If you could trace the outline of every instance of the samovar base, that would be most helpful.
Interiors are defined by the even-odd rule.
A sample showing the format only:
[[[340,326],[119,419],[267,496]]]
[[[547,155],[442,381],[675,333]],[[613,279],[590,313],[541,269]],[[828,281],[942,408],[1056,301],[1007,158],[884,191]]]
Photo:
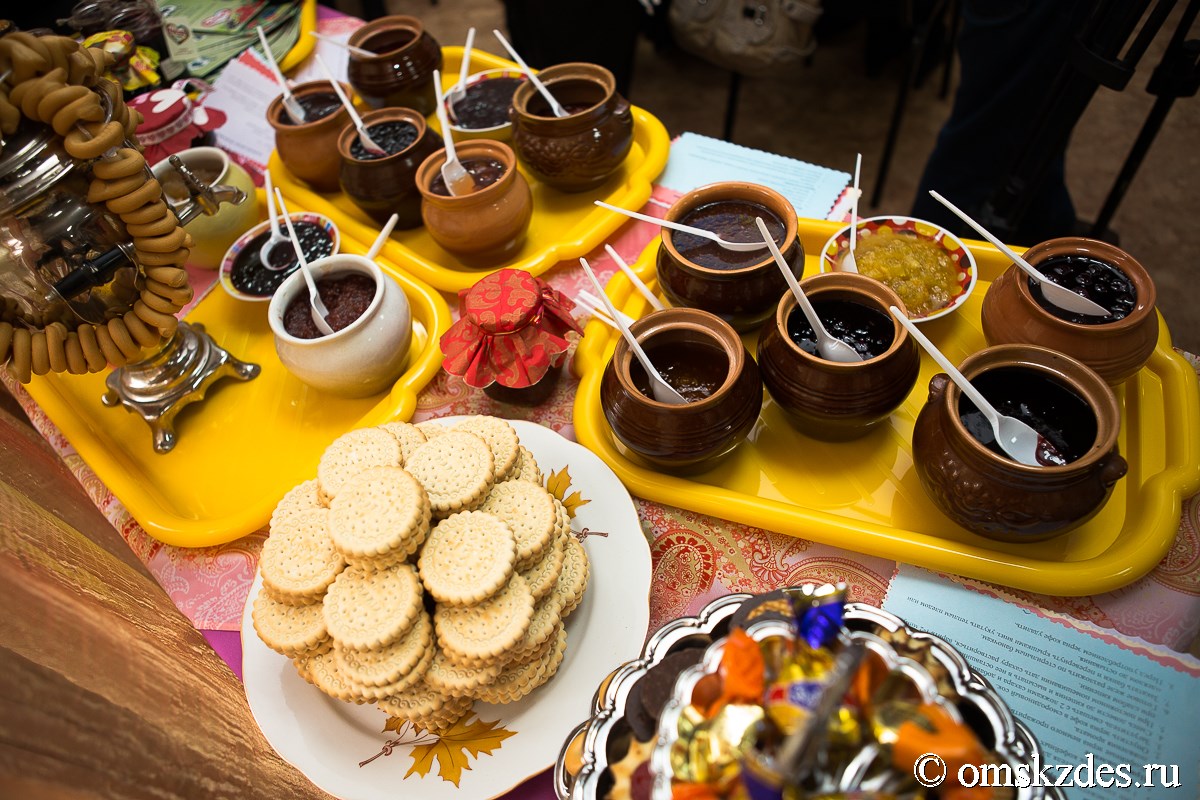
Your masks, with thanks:
[[[106,380],[107,390],[101,398],[104,405],[111,407],[122,405],[130,412],[140,415],[152,429],[154,451],[164,454],[172,450],[178,440],[174,427],[175,417],[184,406],[203,399],[209,387],[219,379],[226,376],[245,381],[256,378],[261,370],[259,365],[241,361],[217,344],[205,331],[201,324],[180,322],[176,332],[158,352],[143,360],[114,370]]]

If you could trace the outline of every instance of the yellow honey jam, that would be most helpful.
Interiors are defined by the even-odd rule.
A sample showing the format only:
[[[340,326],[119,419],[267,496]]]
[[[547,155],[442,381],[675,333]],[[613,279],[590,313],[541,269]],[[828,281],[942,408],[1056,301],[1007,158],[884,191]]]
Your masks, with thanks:
[[[860,236],[855,251],[855,260],[859,272],[882,282],[891,288],[899,295],[911,316],[922,316],[938,311],[950,303],[960,290],[957,268],[947,251],[940,245],[927,239],[898,234],[884,227],[870,236]]]

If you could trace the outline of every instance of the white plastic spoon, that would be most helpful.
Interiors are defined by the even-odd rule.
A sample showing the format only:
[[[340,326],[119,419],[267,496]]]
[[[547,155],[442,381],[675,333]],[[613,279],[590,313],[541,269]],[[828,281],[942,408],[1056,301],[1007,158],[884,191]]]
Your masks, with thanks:
[[[288,236],[282,232],[279,223],[274,200],[274,190],[270,171],[265,171],[265,186],[268,208],[268,218],[270,226],[270,236],[260,249],[259,256],[261,262],[265,268],[277,271],[284,268],[283,266],[277,267],[273,266],[270,259],[271,252],[278,245],[289,241]]]
[[[365,257],[370,260],[374,260],[379,254],[386,243],[399,218],[398,214],[394,213],[380,231],[370,248],[366,253]]]
[[[619,330],[618,326],[609,315],[602,301],[590,292],[586,290],[579,290],[574,299],[576,305],[586,311],[614,329]],[[627,326],[632,325],[635,320],[622,312],[618,311]]]
[[[323,335],[330,335],[335,332],[326,319],[330,313],[320,297],[318,289],[310,270],[301,245],[296,235],[289,213],[279,190],[275,189],[277,204],[284,218],[309,294],[312,320]]]
[[[659,311],[664,310],[665,306],[636,274],[633,270],[610,245],[606,244],[605,250],[618,267],[654,309]]]
[[[567,117],[568,113],[554,97],[500,32],[494,28],[493,32],[509,54],[543,97],[547,100],[555,117]]]
[[[476,29],[474,27],[470,27],[467,34],[463,52],[458,84],[452,88],[448,96],[452,104],[456,103],[465,96],[466,87],[466,83],[469,76],[469,66]]]
[[[600,207],[613,211],[635,219],[714,241],[722,247],[728,250],[738,252],[747,252],[765,249],[765,245],[760,241],[744,242],[732,242],[722,238],[714,232],[658,218],[621,208],[596,199],[595,204]]]
[[[955,214],[1017,265],[1041,286],[1042,292],[1047,301],[1069,312],[1092,316],[1106,317],[1112,314],[1110,310],[1067,288],[1053,282],[955,205],[932,189],[929,194]]]
[[[267,64],[274,76],[282,92],[282,103],[285,110],[294,123],[299,124],[307,122],[307,115],[303,107],[296,99],[292,93],[273,56],[265,34],[261,26],[256,26],[256,30],[262,46]]]
[[[668,404],[682,405],[688,402],[679,392],[666,381],[653,365],[609,298],[608,298],[586,259],[580,257],[580,262],[595,288],[606,309],[637,359],[649,377],[652,395],[656,401]]]
[[[854,197],[851,208],[850,232],[849,249],[841,265],[841,271],[853,273],[858,273],[855,254],[857,241],[858,207],[861,192],[859,188],[860,174],[862,157],[860,152],[856,158],[856,162],[853,181]]]
[[[436,99],[436,113],[441,129],[446,156],[440,171],[449,192],[452,196],[460,196],[472,193],[476,187],[475,179],[463,166],[457,156],[441,87],[441,78],[439,70],[434,70],[433,77]]]
[[[797,301],[799,307],[813,329],[816,337],[818,353],[826,360],[835,362],[848,363],[860,362],[864,359],[853,347],[828,333],[774,241],[761,217],[756,217],[756,223],[775,261]]]
[[[345,93],[329,68],[318,53],[313,56],[331,84],[342,105],[346,108],[358,133],[359,142],[367,152],[375,155],[384,156],[388,155],[387,151],[376,143],[369,135],[362,119]]]
[[[310,31],[310,35],[319,40],[344,49],[357,56],[367,58],[374,57],[378,54],[360,47],[352,45],[347,42],[342,41],[331,36],[325,35],[314,31]]]
[[[991,426],[998,445],[1014,460],[1024,465],[1039,466],[1036,456],[1040,437],[1037,431],[1025,423],[1013,417],[999,413],[970,382],[897,306],[889,306],[890,313],[906,328],[909,333],[930,355],[943,371],[951,378],[961,391],[980,411]]]

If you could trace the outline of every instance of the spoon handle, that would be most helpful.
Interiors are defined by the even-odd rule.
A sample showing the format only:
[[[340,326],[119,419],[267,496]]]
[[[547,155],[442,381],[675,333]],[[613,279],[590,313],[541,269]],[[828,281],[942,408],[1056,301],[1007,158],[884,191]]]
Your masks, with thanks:
[[[986,240],[994,246],[1004,255],[1010,259],[1037,281],[1041,283],[1049,282],[1045,275],[1031,265],[1021,256],[1016,253],[976,221],[936,191],[930,189],[930,195],[972,228]]]
[[[267,199],[268,211],[268,216],[271,233],[271,239],[277,239],[281,237],[281,232],[275,205],[274,194],[274,189],[271,175],[269,170],[266,170],[264,175],[265,189]]]
[[[435,91],[436,109],[436,114],[442,133],[447,162],[457,162],[456,152],[452,134],[449,126],[448,117],[445,107],[444,96],[441,85],[441,79],[439,70],[434,70],[434,77],[433,82]]]
[[[564,117],[569,115],[529,67],[523,59],[499,31],[494,28],[493,32],[509,54],[551,106],[553,112],[556,117]]]
[[[313,56],[333,88],[340,101],[348,112],[357,130],[366,136],[363,122],[353,105],[343,90],[330,69],[318,53]]]
[[[385,225],[380,231],[370,248],[365,255],[368,259],[373,260],[379,255],[389,238],[391,233],[396,225],[399,218],[398,214],[393,213]]]
[[[853,185],[854,197],[851,208],[850,234],[849,249],[852,253],[856,250],[859,200],[861,195],[859,188],[862,157],[861,153],[857,153],[855,168],[853,179]]]
[[[899,308],[893,305],[889,307],[891,313],[955,383],[963,393],[984,415],[993,425],[998,424],[999,416],[996,410],[970,382],[925,335]]]
[[[596,199],[595,205],[624,215],[635,219],[682,232],[688,233],[720,243],[722,239],[713,232],[676,223],[612,205]]]
[[[365,49],[342,41],[331,36],[319,33],[315,31],[310,31],[310,35],[319,40],[328,43],[346,50],[353,54],[363,58],[369,58],[376,57],[377,53]]]
[[[475,36],[476,28],[470,27],[468,31],[464,47],[459,79],[459,87],[464,90],[467,79],[469,75],[469,64]]]
[[[610,245],[606,244],[605,249],[610,257],[635,287],[646,299],[653,309],[660,311],[664,309],[664,305],[653,293],[633,270]]]
[[[288,85],[277,64],[271,51],[265,34],[261,26],[256,26],[256,30],[262,47],[264,51],[265,59],[269,68],[272,72],[281,89],[282,94],[287,98],[292,98],[292,94]]]
[[[756,223],[762,236],[793,294],[817,336],[829,339],[835,338],[828,333],[792,271],[783,256],[761,217],[757,217]]]

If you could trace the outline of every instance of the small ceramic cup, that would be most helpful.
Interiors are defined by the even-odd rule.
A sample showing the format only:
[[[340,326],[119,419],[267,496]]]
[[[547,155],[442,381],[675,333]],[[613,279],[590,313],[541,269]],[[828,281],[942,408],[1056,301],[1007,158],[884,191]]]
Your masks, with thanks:
[[[522,84],[512,97],[513,146],[526,168],[539,182],[566,192],[586,191],[601,185],[620,169],[632,146],[633,120],[630,104],[617,92],[613,73],[598,65],[585,63],[568,63],[552,66],[540,72],[539,79],[569,114],[564,117],[556,117],[545,99],[530,82]]]
[[[1065,237],[1036,244],[1023,255],[1035,269],[1050,259],[1065,256],[1086,257],[1107,263],[1120,271],[1132,282],[1136,295],[1135,305],[1128,315],[1119,320],[1089,324],[1064,320],[1042,307],[1034,297],[1028,276],[1014,264],[993,283],[984,298],[981,315],[983,332],[989,345],[1013,343],[1039,345],[1052,348],[1079,360],[1097,372],[1112,385],[1118,385],[1139,371],[1156,347],[1159,331],[1155,284],[1146,269],[1128,253],[1106,242],[1080,237]]]
[[[928,400],[917,417],[913,433],[913,463],[928,496],[954,523],[982,536],[1003,541],[1030,542],[1054,537],[1081,525],[1097,513],[1108,500],[1115,482],[1126,474],[1127,465],[1116,449],[1121,416],[1113,391],[1098,374],[1080,362],[1061,353],[1030,345],[1001,345],[980,350],[963,361],[959,370],[994,404],[1024,402],[1057,430],[1077,457],[1060,466],[1026,466],[990,449],[968,430],[963,414],[979,413],[947,376],[939,373],[931,380]]]
[[[466,195],[454,196],[434,194],[429,187],[439,174],[446,157],[445,149],[434,152],[417,168],[416,183],[422,197],[421,215],[428,233],[441,246],[469,263],[489,264],[507,261],[520,249],[532,217],[532,194],[528,184],[516,168],[516,158],[511,148],[500,141],[476,140],[460,144],[455,150],[461,164],[474,160],[496,160],[504,167],[500,178],[490,185]]]
[[[358,159],[352,153],[351,146],[357,139],[357,129],[351,124],[342,130],[337,143],[341,164],[340,182],[343,190],[352,202],[382,225],[394,213],[398,214],[397,229],[411,229],[421,225],[421,196],[415,180],[419,165],[439,147],[439,139],[429,130],[423,115],[410,108],[388,108],[367,113],[363,118],[364,126],[369,129],[374,125],[386,122],[407,122],[416,128],[416,138],[408,147],[386,157],[374,159]]]
[[[730,253],[730,257],[738,257],[737,266],[719,269],[695,263],[682,255],[675,245],[675,234],[664,227],[661,236],[661,244],[656,257],[656,269],[660,287],[673,305],[699,308],[717,315],[741,332],[756,329],[772,314],[782,293],[787,290],[787,283],[767,248],[746,258],[744,253]],[[698,188],[680,197],[664,216],[668,221],[683,222],[690,212],[713,203],[725,201],[743,201],[765,207],[783,222],[784,232],[779,248],[798,279],[804,271],[804,250],[798,235],[797,215],[790,202],[779,193],[765,186],[743,182],[719,182]],[[752,222],[753,231],[740,238],[744,241],[759,240],[761,236]]]
[[[705,384],[712,390],[706,396],[683,405],[667,404],[651,399],[647,376],[622,337],[601,379],[600,398],[605,415],[617,440],[637,458],[656,469],[683,474],[705,470],[733,451],[752,429],[761,409],[763,391],[759,370],[735,330],[716,316],[696,309],[671,308],[642,317],[630,329],[657,369],[670,375],[676,387]]]
[[[453,99],[459,83],[447,91],[445,97],[447,117],[456,142],[484,138],[507,142],[512,138],[511,110],[512,106],[511,93],[505,98],[506,89],[500,92],[496,87],[513,86],[513,92],[528,79],[519,69],[501,68],[485,71],[469,76],[466,82],[466,96],[456,103]],[[456,109],[463,109],[465,105],[480,111],[484,110],[495,114],[496,124],[467,127],[465,121],[460,119]]]
[[[433,113],[437,107],[432,72],[442,69],[443,57],[440,45],[425,29],[420,20],[414,17],[397,15],[378,18],[357,29],[350,37],[349,44],[373,52],[375,56],[365,57],[351,53],[347,68],[349,82],[366,102],[376,108],[399,106],[414,109],[423,116]]]
[[[301,84],[291,91],[301,103],[311,98],[332,99],[335,109],[327,115],[302,124],[292,124],[283,107],[282,95],[275,98],[268,107],[267,120],[274,130],[276,150],[282,162],[292,174],[321,192],[338,192],[341,166],[341,157],[337,148],[337,142],[343,129],[351,123],[349,113],[341,104],[328,81],[313,81]],[[344,89],[350,97],[350,88],[343,84]]]
[[[790,335],[789,326],[804,318],[790,290],[780,298],[775,315],[764,324],[758,343],[757,358],[763,381],[772,398],[798,430],[814,438],[834,441],[854,439],[865,435],[886,419],[903,403],[919,378],[920,356],[917,344],[887,309],[892,305],[905,309],[897,294],[884,284],[862,275],[849,273],[824,273],[800,282],[822,320],[828,319],[828,302],[843,301],[863,306],[881,315],[887,347],[875,357],[854,364],[829,361],[803,350]]]
[[[260,220],[253,179],[241,166],[233,162],[225,151],[215,147],[197,147],[184,150],[177,154],[186,166],[211,185],[231,185],[246,193],[246,200],[240,205],[222,204],[214,216],[200,214],[185,227],[194,242],[187,260],[187,265],[207,269],[217,269],[229,247],[246,231]],[[173,206],[177,200],[186,200],[186,188],[168,159],[153,165],[152,172],[163,186],[165,198]],[[181,193],[180,197],[173,196],[172,187]]]
[[[329,335],[311,339],[298,338],[288,333],[284,326],[284,313],[294,297],[301,296],[307,301],[307,286],[299,269],[288,277],[272,298],[268,310],[268,321],[274,336],[276,351],[282,364],[301,381],[317,390],[344,397],[364,397],[377,394],[391,387],[404,371],[411,343],[412,321],[410,305],[402,288],[372,261],[362,256],[341,254],[312,262],[310,266],[315,280],[355,273],[367,276],[375,282],[375,294],[365,312],[351,324]]]

